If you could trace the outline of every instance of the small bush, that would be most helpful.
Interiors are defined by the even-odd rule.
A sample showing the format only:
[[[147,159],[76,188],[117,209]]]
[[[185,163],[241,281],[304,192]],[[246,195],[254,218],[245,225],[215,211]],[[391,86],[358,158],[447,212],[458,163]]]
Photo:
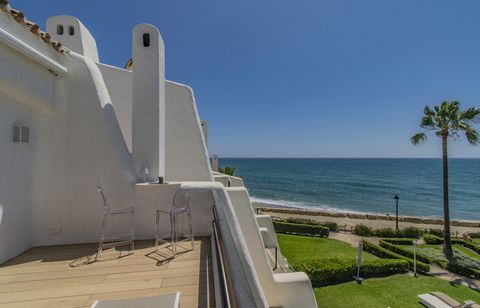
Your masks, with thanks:
[[[397,237],[402,233],[401,230],[395,230],[391,228],[381,228],[383,229],[378,229],[374,231],[375,236],[387,238],[393,238]]]
[[[335,222],[322,222],[318,224],[325,227],[326,227],[332,232],[336,232],[338,229],[338,224]]]
[[[429,233],[438,237],[443,238],[444,236],[444,230],[436,229],[429,229],[428,232]]]
[[[396,245],[413,245],[413,243],[412,242],[416,239],[406,238],[385,238],[387,239],[382,239],[386,242]]]
[[[312,282],[315,286],[322,286],[341,283],[353,280],[353,276],[357,275],[357,265],[355,260],[342,260],[335,258],[328,259],[313,259],[302,262],[295,267],[296,270],[305,272],[310,278]],[[378,260],[365,261],[360,269],[360,276],[365,278],[389,276],[390,275],[403,272],[408,268],[408,262],[400,259],[376,259]]]
[[[408,227],[404,229],[403,230],[404,236],[402,237],[411,238],[419,238],[423,235],[424,231],[425,230],[415,227]]]
[[[374,231],[369,227],[365,225],[359,224],[360,225],[356,225],[353,231],[354,234],[367,237],[374,236]]]
[[[432,234],[431,234],[428,233],[423,235],[423,238],[426,244],[433,245],[443,244],[443,238],[437,236]]]
[[[414,258],[414,253],[411,251],[400,246],[394,245],[383,240],[380,240],[379,245],[380,243],[380,246],[396,253],[409,258],[412,259]],[[417,254],[416,252],[416,258],[417,260],[428,264],[433,262],[434,261],[425,256]]]
[[[409,268],[413,270],[414,264],[414,260],[405,256],[395,253],[387,249],[374,244],[364,240],[363,244],[364,250],[368,252],[381,258],[396,259],[401,259],[407,261],[409,265]],[[418,260],[416,263],[418,272],[426,273],[430,271],[430,266]]]
[[[274,221],[273,223],[276,232],[281,233],[303,234],[304,235],[318,236],[326,238],[329,236],[329,230],[327,227],[316,225],[303,224],[289,223]]]

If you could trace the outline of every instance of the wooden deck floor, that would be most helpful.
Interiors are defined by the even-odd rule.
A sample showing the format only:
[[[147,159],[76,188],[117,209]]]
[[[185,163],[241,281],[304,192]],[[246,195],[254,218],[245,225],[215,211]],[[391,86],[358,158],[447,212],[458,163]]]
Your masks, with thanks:
[[[105,251],[97,261],[95,260],[96,244],[41,247],[33,248],[0,266],[0,307],[89,307],[96,299],[117,299],[150,296],[181,291],[181,307],[214,307],[214,297],[213,278],[211,266],[211,250],[209,238],[196,239],[195,250],[182,252],[174,260],[168,257],[172,255],[168,248],[164,248],[155,253],[152,241],[136,242],[135,253],[128,255],[128,250],[120,250],[112,249]]]

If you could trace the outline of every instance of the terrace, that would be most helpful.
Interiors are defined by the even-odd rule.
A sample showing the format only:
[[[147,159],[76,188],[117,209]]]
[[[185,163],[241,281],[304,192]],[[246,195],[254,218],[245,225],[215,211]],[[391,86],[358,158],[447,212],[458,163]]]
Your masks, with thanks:
[[[37,247],[31,249],[4,264],[0,268],[0,307],[90,307],[97,299],[119,299],[150,296],[181,291],[181,307],[211,307],[215,306],[212,270],[211,246],[210,237],[196,239],[196,250],[182,252],[174,259],[169,259],[169,252],[167,248],[159,249],[158,253],[154,252],[153,241],[138,241],[133,255],[126,251],[112,249],[105,251],[95,262],[96,244],[72,245]]]

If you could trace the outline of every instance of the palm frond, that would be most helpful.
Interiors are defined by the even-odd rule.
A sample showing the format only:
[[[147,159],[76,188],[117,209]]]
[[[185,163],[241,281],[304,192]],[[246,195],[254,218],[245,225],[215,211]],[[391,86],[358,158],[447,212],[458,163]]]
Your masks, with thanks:
[[[466,110],[462,112],[461,112],[459,116],[460,120],[467,120],[475,123],[479,121],[480,119],[480,110],[479,108],[471,107]]]
[[[470,126],[468,125],[465,130],[465,135],[469,143],[473,145],[477,145],[480,142],[478,132]]]
[[[419,145],[424,143],[427,139],[427,137],[425,133],[418,133],[416,134],[410,138],[411,143],[414,145]]]

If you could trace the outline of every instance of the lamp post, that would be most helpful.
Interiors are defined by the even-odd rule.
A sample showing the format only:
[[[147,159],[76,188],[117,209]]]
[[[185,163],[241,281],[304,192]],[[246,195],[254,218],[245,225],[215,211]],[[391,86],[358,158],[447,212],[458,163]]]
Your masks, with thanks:
[[[399,199],[400,199],[398,195],[395,195],[394,200],[395,200],[396,208],[396,230],[398,230],[398,209]]]

